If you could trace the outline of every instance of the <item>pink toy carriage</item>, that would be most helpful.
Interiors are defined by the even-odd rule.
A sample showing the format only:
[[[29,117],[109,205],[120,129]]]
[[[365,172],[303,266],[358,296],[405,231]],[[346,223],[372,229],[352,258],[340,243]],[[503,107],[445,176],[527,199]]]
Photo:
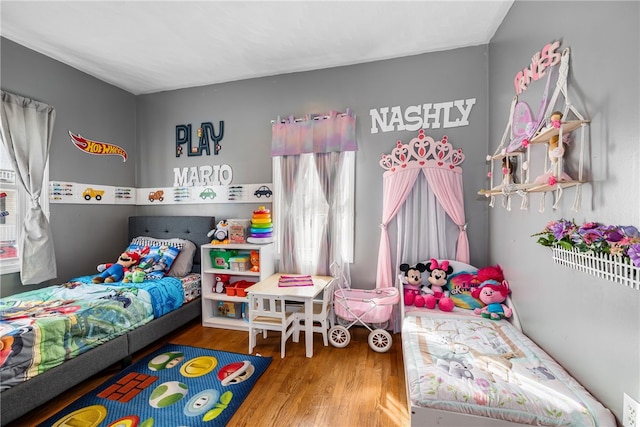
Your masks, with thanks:
[[[379,352],[387,352],[392,346],[392,335],[384,329],[388,326],[393,307],[399,300],[399,294],[397,288],[386,288],[370,290],[356,289],[347,289],[339,288],[334,293],[334,311],[338,325],[333,326],[329,331],[329,340],[333,346],[340,348],[346,347],[350,341],[349,328],[356,324],[364,326],[369,330],[368,343],[373,350]]]

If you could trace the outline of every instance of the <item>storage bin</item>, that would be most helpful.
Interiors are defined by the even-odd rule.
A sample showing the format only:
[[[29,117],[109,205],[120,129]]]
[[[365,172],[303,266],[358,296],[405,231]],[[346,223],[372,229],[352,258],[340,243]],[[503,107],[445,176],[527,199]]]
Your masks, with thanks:
[[[229,239],[230,243],[246,243],[246,239],[248,236],[251,221],[247,219],[228,219],[229,235]]]
[[[217,315],[222,317],[226,317],[238,319],[242,318],[242,303],[219,301],[218,304],[218,311]]]
[[[246,288],[248,288],[256,283],[244,280],[241,280],[230,284],[225,287],[226,295],[230,296],[247,297]]]
[[[241,297],[245,297],[247,296],[246,289],[251,286],[255,284],[255,282],[245,281],[247,280],[242,280],[237,282],[236,282],[232,285],[235,287],[236,291],[236,296]]]
[[[235,250],[213,249],[209,251],[211,259],[212,265],[213,268],[222,269],[230,269],[229,259],[237,255],[239,251]]]
[[[242,256],[237,256],[229,258],[230,269],[233,271],[248,271],[251,267],[250,258],[247,254]]]

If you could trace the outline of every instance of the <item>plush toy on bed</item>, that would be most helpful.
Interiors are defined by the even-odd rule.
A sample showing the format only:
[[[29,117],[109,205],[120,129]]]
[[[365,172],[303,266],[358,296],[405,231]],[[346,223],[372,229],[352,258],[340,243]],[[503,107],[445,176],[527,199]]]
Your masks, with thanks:
[[[403,282],[404,302],[405,305],[410,306],[414,305],[417,307],[423,307],[425,304],[425,298],[421,295],[422,283],[422,272],[426,271],[426,266],[420,262],[414,266],[408,265],[410,264],[402,263],[399,268],[402,273],[398,276],[402,284]]]
[[[128,271],[125,271],[124,276],[122,280],[123,283],[130,283],[128,282],[137,283],[141,283],[144,281],[145,277],[145,273],[143,269],[137,267],[133,269]]]
[[[510,291],[508,283],[505,279],[500,282],[493,279],[488,279],[480,284],[477,288],[472,291],[472,296],[481,300],[486,306],[482,308],[475,308],[474,313],[490,319],[497,320],[504,318],[510,318],[513,310],[504,304]]]
[[[423,287],[422,291],[428,294],[424,296],[424,298],[426,307],[433,310],[437,304],[440,310],[447,312],[452,311],[454,307],[453,301],[449,297],[449,292],[447,288],[447,278],[453,271],[453,267],[450,266],[448,261],[444,260],[439,264],[437,260],[432,258],[426,268],[429,273],[428,281],[430,286]]]
[[[92,283],[110,283],[120,281],[124,278],[125,272],[140,261],[141,255],[137,252],[123,252],[115,263],[99,264],[97,270],[101,273],[92,279]]]

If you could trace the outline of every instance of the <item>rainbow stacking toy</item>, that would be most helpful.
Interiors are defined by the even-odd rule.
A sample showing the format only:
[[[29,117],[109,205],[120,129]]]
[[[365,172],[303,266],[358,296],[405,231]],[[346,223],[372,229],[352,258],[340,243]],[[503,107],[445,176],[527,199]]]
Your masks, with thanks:
[[[273,242],[273,224],[270,210],[264,206],[260,206],[257,210],[254,211],[251,221],[250,237],[246,240],[251,243],[269,243]]]

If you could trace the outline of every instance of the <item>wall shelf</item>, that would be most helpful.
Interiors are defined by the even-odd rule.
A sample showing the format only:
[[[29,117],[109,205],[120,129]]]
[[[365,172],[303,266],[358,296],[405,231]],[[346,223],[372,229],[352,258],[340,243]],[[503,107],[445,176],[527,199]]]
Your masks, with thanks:
[[[585,273],[633,288],[640,291],[640,268],[634,266],[629,259],[604,253],[581,252],[576,249],[569,250],[558,247],[552,247],[554,262]]]
[[[586,182],[583,178],[584,151],[589,135],[590,120],[584,118],[568,98],[567,78],[569,73],[569,48],[563,51],[553,94],[548,99],[546,89],[543,99],[544,113],[534,120],[526,103],[519,101],[517,95],[512,101],[508,122],[501,142],[494,153],[486,158],[491,167],[488,175],[490,182],[489,188],[479,190],[478,194],[490,198],[490,207],[494,206],[495,196],[503,196],[503,207],[511,210],[511,197],[515,195],[522,197],[521,209],[528,209],[528,193],[542,193],[540,211],[544,210],[545,193],[553,193],[555,198],[553,209],[557,208],[565,188],[576,187],[573,209],[577,211],[581,202],[581,186]],[[565,147],[571,140],[570,134],[575,131],[580,131],[580,138],[574,144],[579,151],[579,163],[576,175],[572,177],[567,174],[564,163]],[[533,163],[540,163],[538,155],[532,159],[531,150],[541,152],[540,148],[546,148],[547,154],[544,158],[544,166],[538,175],[532,175]],[[501,182],[495,183],[499,171],[503,172]],[[526,120],[526,126],[523,131],[522,120]],[[549,71],[549,80],[554,72]],[[565,99],[562,104],[560,98]]]

